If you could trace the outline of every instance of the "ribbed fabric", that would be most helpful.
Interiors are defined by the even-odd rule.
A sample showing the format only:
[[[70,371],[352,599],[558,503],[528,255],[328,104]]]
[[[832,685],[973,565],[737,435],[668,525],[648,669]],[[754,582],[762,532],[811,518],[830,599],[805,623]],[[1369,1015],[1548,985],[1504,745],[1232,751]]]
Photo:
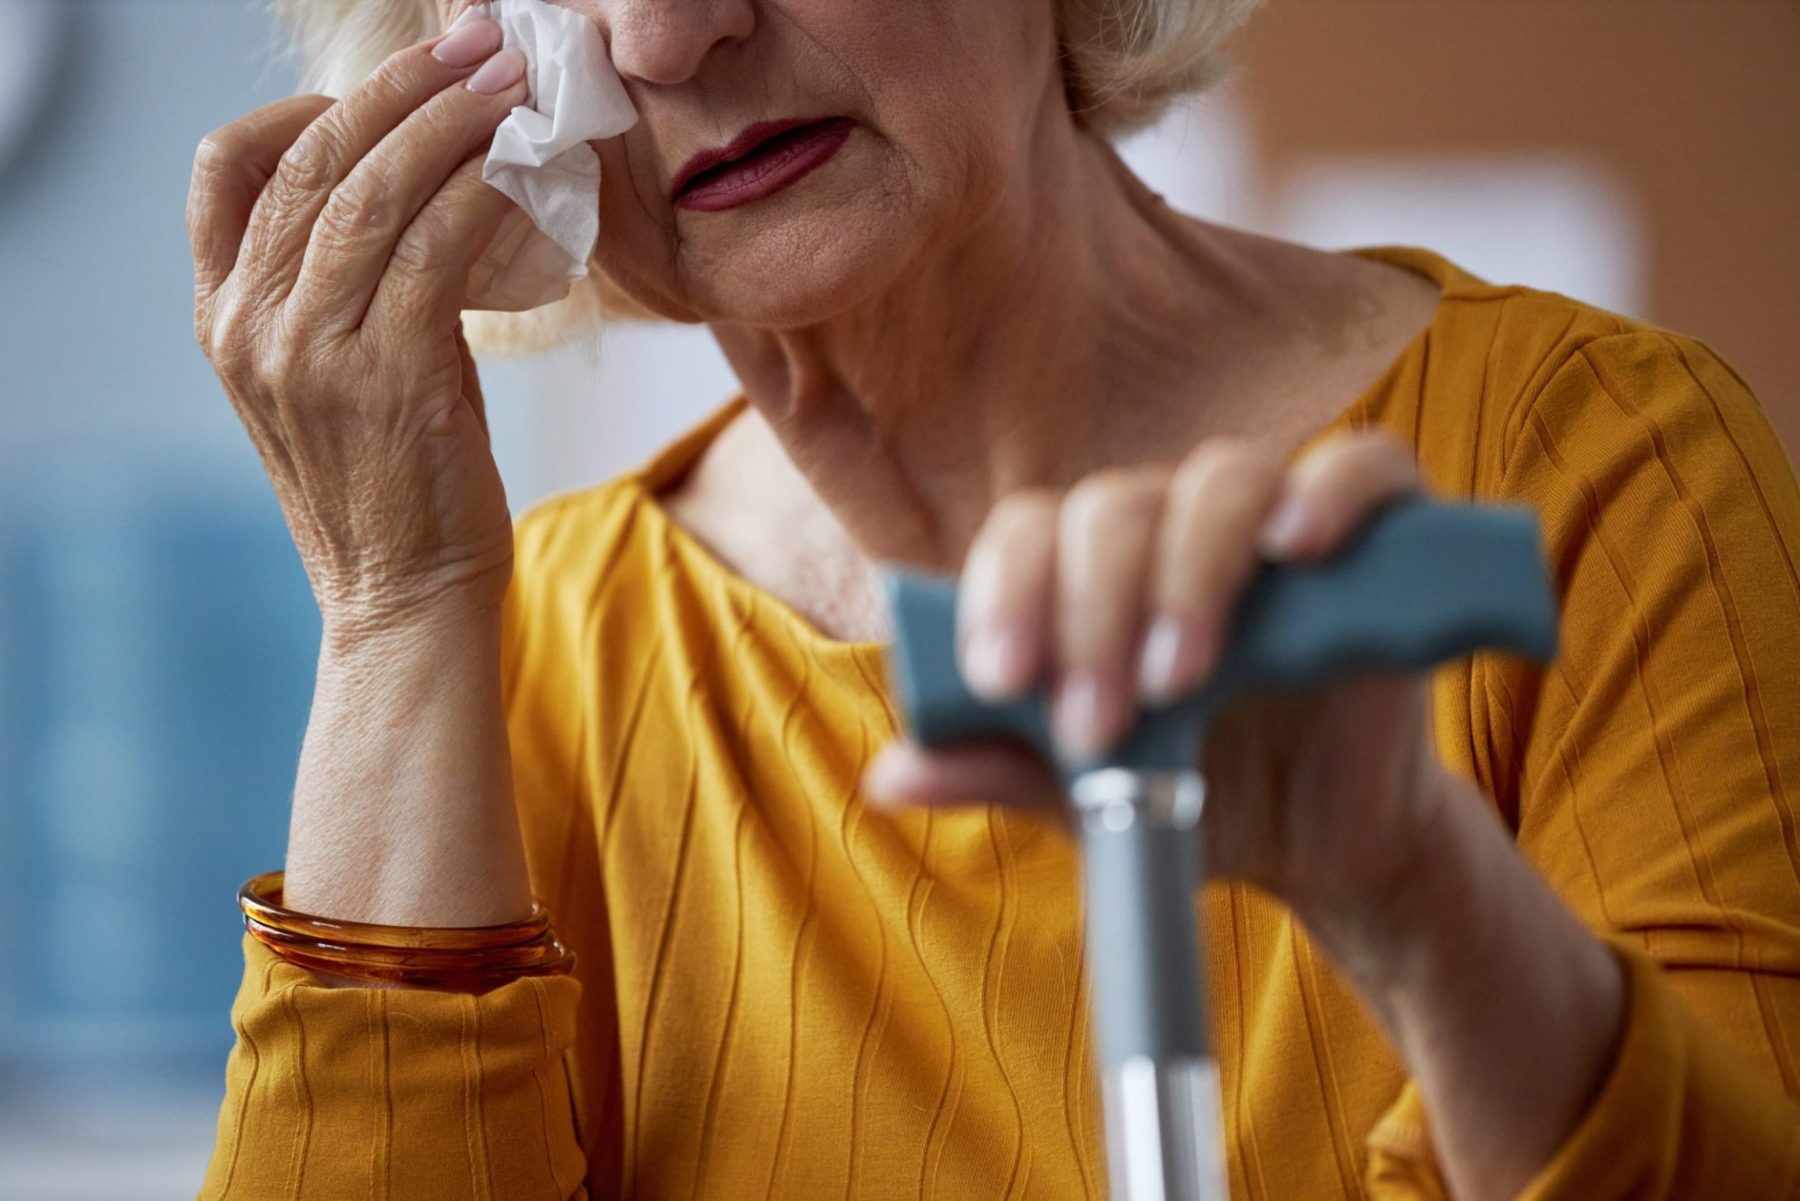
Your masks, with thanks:
[[[251,941],[207,1198],[1058,1198],[1105,1196],[1071,847],[1050,824],[993,808],[887,815],[857,802],[859,770],[896,729],[879,644],[829,640],[790,606],[729,570],[652,499],[745,403],[736,397],[634,472],[540,503],[521,519],[503,665],[519,805],[536,888],[579,958],[576,977],[516,982],[483,996],[322,988]],[[1444,762],[1478,781],[1561,896],[1616,947],[1629,972],[1627,1034],[1602,1092],[1527,1195],[1533,1201],[1800,1196],[1800,692],[1800,490],[1752,394],[1704,345],[1541,292],[1485,284],[1424,250],[1361,251],[1433,277],[1445,290],[1434,324],[1327,430],[1378,424],[1410,443],[1436,491],[1533,505],[1565,607],[1560,658],[1548,669],[1484,653],[1434,673],[1434,728]],[[1215,883],[1198,899],[1222,1073],[1232,1195],[1252,1199],[1441,1198],[1424,1109],[1397,1059],[1347,986],[1279,904],[1252,889]]]

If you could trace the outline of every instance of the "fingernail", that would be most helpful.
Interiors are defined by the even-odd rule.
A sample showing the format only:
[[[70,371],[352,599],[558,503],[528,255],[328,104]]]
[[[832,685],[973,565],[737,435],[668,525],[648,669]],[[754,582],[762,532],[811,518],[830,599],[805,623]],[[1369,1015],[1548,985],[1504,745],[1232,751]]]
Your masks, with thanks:
[[[1116,689],[1100,672],[1079,667],[1068,674],[1059,687],[1053,713],[1054,735],[1063,757],[1078,760],[1090,758],[1105,750],[1115,731],[1119,705]]]
[[[1174,699],[1181,692],[1196,689],[1212,666],[1214,640],[1196,617],[1160,613],[1153,621],[1146,634],[1141,653],[1137,683],[1140,696],[1153,703],[1163,703]]]
[[[1008,622],[979,625],[964,642],[962,671],[969,689],[985,699],[999,701],[1015,694],[1025,686],[1026,641],[1022,631]]]
[[[492,20],[476,19],[451,31],[431,51],[433,57],[443,64],[455,68],[465,68],[487,59],[500,48],[502,37],[499,25]]]
[[[1286,557],[1298,551],[1311,532],[1312,516],[1309,508],[1300,497],[1291,495],[1281,501],[1267,519],[1259,532],[1258,547],[1266,555],[1278,558]]]
[[[491,95],[503,92],[510,88],[523,77],[526,66],[524,54],[516,48],[508,48],[494,55],[469,79],[466,86],[474,92]]]

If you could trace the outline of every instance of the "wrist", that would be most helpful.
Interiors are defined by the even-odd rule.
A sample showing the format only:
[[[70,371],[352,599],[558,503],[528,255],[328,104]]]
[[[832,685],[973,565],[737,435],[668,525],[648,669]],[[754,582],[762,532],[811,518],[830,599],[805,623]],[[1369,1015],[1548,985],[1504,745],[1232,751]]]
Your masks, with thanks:
[[[1408,821],[1395,828],[1385,854],[1350,886],[1323,892],[1298,891],[1288,903],[1315,942],[1333,959],[1377,1010],[1385,1012],[1409,993],[1429,991],[1433,976],[1448,969],[1444,951],[1459,938],[1457,929],[1470,912],[1473,895],[1479,892],[1483,858],[1472,844],[1483,832],[1477,827],[1489,823],[1495,836],[1505,837],[1495,817],[1485,809],[1485,799],[1467,780],[1439,769],[1421,792]]]
[[[353,606],[321,611],[321,655],[330,662],[349,665],[365,662],[391,663],[409,656],[437,657],[460,647],[487,647],[498,641],[502,612],[497,608],[472,606],[450,600],[408,607]]]
[[[1624,974],[1616,954],[1581,923],[1519,849],[1487,799],[1471,782],[1448,776],[1450,786],[1414,832],[1411,871],[1353,905],[1296,911],[1310,933],[1354,986],[1421,1090],[1433,1125],[1432,1139],[1452,1193],[1461,1196],[1512,1196],[1521,1191],[1579,1121],[1607,1074],[1624,1021]]]

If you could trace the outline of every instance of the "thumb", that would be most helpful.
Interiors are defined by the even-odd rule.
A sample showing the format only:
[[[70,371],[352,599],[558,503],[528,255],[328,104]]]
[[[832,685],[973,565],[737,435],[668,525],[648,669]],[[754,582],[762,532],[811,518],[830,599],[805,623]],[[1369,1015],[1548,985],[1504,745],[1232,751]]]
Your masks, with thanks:
[[[865,799],[875,807],[892,809],[929,805],[998,804],[1068,820],[1067,799],[1059,779],[1040,753],[1022,741],[1011,739],[988,739],[930,751],[906,739],[889,744],[869,765],[862,780]]]

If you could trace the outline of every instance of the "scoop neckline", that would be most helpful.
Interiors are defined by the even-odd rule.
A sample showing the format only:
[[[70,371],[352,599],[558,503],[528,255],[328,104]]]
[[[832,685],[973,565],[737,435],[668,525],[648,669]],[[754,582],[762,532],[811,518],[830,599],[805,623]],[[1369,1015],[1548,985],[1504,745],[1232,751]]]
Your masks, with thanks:
[[[656,495],[663,486],[686,471],[726,425],[748,406],[747,394],[739,390],[657,451],[623,473],[623,482],[632,492],[635,503],[646,510],[660,536],[679,546],[728,592],[748,607],[774,612],[793,637],[819,657],[858,660],[865,656],[883,657],[891,643],[883,640],[854,641],[832,638],[782,596],[752,581],[731,567],[702,539],[673,518]],[[1339,252],[1397,266],[1433,280],[1441,291],[1432,317],[1361,393],[1293,450],[1291,459],[1340,429],[1411,360],[1442,321],[1448,301],[1491,286],[1430,249],[1406,245],[1352,247]]]

